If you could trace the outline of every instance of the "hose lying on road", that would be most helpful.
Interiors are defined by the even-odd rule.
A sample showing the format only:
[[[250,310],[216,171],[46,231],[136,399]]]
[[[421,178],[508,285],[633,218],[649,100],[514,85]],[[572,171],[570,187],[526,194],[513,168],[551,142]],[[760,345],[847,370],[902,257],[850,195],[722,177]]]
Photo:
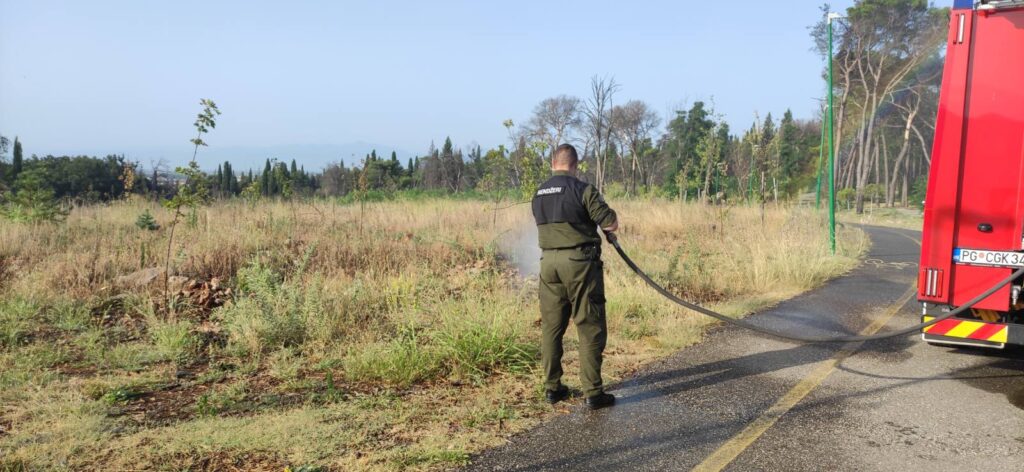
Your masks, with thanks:
[[[1024,274],[1024,268],[1016,270],[1012,275],[965,304],[949,312],[930,321],[893,331],[871,335],[821,336],[802,335],[785,333],[760,326],[741,319],[736,319],[686,301],[667,290],[652,279],[632,261],[619,244],[616,236],[612,233],[606,233],[607,240],[613,247],[626,264],[653,289],[676,304],[726,323],[776,338],[791,341],[806,343],[843,343],[873,341],[903,336],[914,333],[918,333],[923,329],[960,314],[970,309],[975,305]]]

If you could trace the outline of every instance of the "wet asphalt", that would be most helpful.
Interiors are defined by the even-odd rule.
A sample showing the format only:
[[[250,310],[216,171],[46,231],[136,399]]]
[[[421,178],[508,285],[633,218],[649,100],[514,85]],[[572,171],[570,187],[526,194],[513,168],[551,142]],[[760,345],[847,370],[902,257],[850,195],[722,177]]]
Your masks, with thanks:
[[[724,471],[974,471],[1024,471],[1024,353],[928,346],[915,335],[863,344],[799,402],[729,463]],[[620,399],[615,407],[594,412],[578,407],[473,458],[468,471],[615,471],[691,470],[753,422],[765,416],[767,409],[847,345],[804,345],[769,339],[727,325],[714,328],[702,342],[649,366],[634,377],[608,389]],[[858,334],[874,320],[899,310],[880,331],[917,324],[920,308],[914,297],[901,306],[894,306],[916,280],[920,232],[866,226],[873,246],[864,264],[847,275],[749,319],[778,330],[818,334]]]

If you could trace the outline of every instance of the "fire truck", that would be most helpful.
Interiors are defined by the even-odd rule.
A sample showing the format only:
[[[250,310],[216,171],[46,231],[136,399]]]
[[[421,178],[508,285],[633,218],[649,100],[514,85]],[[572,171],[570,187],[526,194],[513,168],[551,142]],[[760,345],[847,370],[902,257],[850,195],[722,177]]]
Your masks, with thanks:
[[[924,304],[923,321],[931,321],[981,295],[1024,266],[1024,0],[982,1],[956,0],[951,16],[924,212],[918,300]],[[1024,280],[1017,279],[958,315],[923,329],[923,339],[930,343],[1002,348],[1011,345],[1024,345]]]

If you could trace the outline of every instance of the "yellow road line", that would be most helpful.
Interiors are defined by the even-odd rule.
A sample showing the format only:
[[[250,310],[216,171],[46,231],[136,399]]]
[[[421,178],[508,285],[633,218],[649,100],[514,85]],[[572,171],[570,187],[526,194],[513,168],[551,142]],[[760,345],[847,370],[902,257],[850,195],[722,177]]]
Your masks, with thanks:
[[[721,471],[777,422],[784,415],[824,381],[836,368],[839,364],[861,347],[863,343],[855,343],[841,350],[832,359],[818,362],[816,367],[795,386],[759,417],[730,439],[692,470],[701,472],[714,472]],[[908,289],[894,305],[860,332],[861,335],[872,335],[884,326],[916,293],[916,284]]]

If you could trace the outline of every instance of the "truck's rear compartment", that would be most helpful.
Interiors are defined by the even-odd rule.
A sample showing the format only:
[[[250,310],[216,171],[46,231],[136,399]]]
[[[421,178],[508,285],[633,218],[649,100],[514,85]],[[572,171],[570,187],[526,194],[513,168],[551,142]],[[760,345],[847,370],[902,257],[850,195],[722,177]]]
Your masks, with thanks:
[[[993,10],[955,9],[952,14],[929,187],[926,202],[919,299],[925,303],[924,321],[928,321],[968,302],[1008,277],[1014,270],[1024,266],[1024,257],[1017,257],[1024,249],[1024,80],[1024,8],[1001,6]],[[942,321],[924,330],[923,337],[928,342],[1002,348],[1007,345],[1024,345],[1024,303],[1020,279],[972,306],[971,314]]]

